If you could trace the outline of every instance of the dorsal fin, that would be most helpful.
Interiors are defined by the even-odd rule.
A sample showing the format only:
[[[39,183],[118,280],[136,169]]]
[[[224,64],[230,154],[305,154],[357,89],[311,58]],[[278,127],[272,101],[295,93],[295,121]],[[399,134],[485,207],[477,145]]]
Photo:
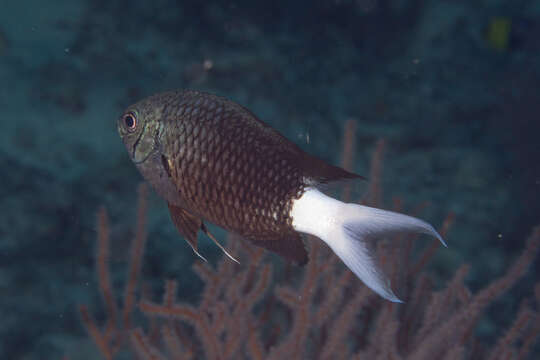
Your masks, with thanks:
[[[304,171],[304,175],[315,180],[318,184],[326,184],[330,182],[344,180],[365,179],[363,176],[347,171],[339,167],[332,165],[321,159],[306,153],[304,153],[304,158],[302,162],[302,166]]]
[[[290,261],[292,261],[299,265],[305,265],[308,260],[308,254],[306,250],[300,234],[296,233],[297,234],[292,234],[287,237],[280,239],[267,239],[263,240],[250,238],[247,239],[255,245],[276,253]]]
[[[226,105],[236,109],[239,109],[250,117],[251,122],[245,125],[257,127],[257,141],[262,153],[275,152],[280,152],[280,156],[289,160],[291,164],[294,164],[303,170],[303,175],[311,179],[320,184],[326,184],[334,181],[356,179],[365,179],[363,176],[347,171],[339,167],[334,166],[315,156],[308,154],[297,145],[290,141],[281,134],[259,119],[248,109],[230,101],[226,100]]]

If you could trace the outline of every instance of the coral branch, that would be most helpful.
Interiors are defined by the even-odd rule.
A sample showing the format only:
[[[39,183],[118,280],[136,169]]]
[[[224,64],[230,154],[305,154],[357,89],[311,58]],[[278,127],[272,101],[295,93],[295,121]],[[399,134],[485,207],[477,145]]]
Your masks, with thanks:
[[[354,172],[354,167],[356,139],[355,135],[356,127],[356,119],[351,118],[346,121],[344,131],[343,143],[342,166],[346,171]],[[350,184],[345,184],[342,193],[342,197],[343,201],[349,201],[351,196],[351,188]]]
[[[200,303],[196,306],[177,302],[178,283],[174,280],[166,280],[161,302],[153,302],[151,290],[140,289],[139,280],[146,237],[146,187],[140,186],[137,219],[123,300],[115,299],[109,266],[109,226],[106,210],[100,208],[97,218],[98,235],[96,261],[99,288],[107,316],[103,331],[84,305],[79,308],[83,324],[102,355],[109,360],[127,351],[127,358],[156,359],[184,359],[201,358],[227,360],[232,359],[368,359],[458,359],[473,354],[483,359],[487,356],[472,335],[481,312],[494,300],[510,288],[524,275],[540,247],[540,227],[535,228],[523,252],[505,274],[473,296],[463,281],[469,266],[462,266],[443,290],[432,294],[432,280],[424,270],[440,243],[435,242],[425,250],[413,266],[409,266],[413,238],[402,239],[404,245],[389,247],[382,240],[378,245],[378,255],[391,275],[392,281],[410,296],[406,304],[390,304],[376,297],[363,285],[313,237],[306,237],[311,259],[302,272],[298,269],[282,274],[266,261],[264,251],[231,235],[228,236],[231,250],[243,257],[240,266],[223,257],[215,269],[209,264],[197,264],[192,268],[205,284]],[[529,302],[522,306],[514,321],[492,350],[492,360],[510,357],[526,359],[540,333],[539,309],[540,305],[540,284],[535,289],[536,307]],[[382,194],[380,180],[385,143],[379,140],[373,155],[367,204],[380,205]],[[353,148],[354,121],[346,124],[344,151],[344,164],[352,164]],[[445,237],[454,220],[454,215],[449,213],[440,231]],[[397,200],[395,207],[398,211],[403,205]],[[273,273],[278,282],[273,283]]]
[[[141,328],[134,328],[130,333],[130,339],[137,354],[141,359],[146,360],[166,360],[166,357],[162,354],[156,348],[151,345],[149,340],[144,333]]]
[[[475,295],[469,304],[460,310],[449,319],[423,339],[421,344],[413,354],[412,357],[416,359],[431,359],[441,354],[441,349],[448,349],[461,343],[466,332],[476,321],[478,317],[488,304],[506,291],[515,284],[518,279],[522,277],[533,260],[540,245],[540,227],[536,227],[527,241],[527,245],[525,249],[519,257],[505,274]]]
[[[375,150],[371,158],[371,166],[369,174],[369,185],[364,198],[362,202],[369,206],[377,206],[381,204],[382,198],[382,188],[381,184],[382,170],[382,165],[385,151],[386,147],[386,142],[383,138],[377,141]]]
[[[114,330],[117,326],[118,308],[114,298],[109,272],[109,263],[110,259],[109,252],[109,229],[107,211],[102,207],[98,212],[98,218],[97,222],[98,232],[98,238],[96,264],[98,275],[98,282],[101,294],[106,307],[108,316],[106,330],[106,338],[110,339]]]
[[[85,326],[91,337],[101,352],[105,359],[109,360],[113,360],[113,354],[105,337],[101,333],[97,326],[95,321],[88,311],[88,309],[85,305],[81,305],[79,308],[83,323]]]
[[[139,275],[146,239],[146,222],[147,200],[147,188],[145,184],[140,184],[138,191],[138,199],[137,216],[135,236],[131,249],[130,262],[129,267],[128,278],[124,294],[123,320],[124,328],[127,329],[131,329],[131,315],[135,302],[135,291]]]

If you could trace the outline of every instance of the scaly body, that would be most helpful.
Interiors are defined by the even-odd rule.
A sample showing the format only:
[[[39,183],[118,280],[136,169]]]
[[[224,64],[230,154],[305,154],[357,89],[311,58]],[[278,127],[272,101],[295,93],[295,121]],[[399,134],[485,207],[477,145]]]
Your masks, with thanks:
[[[175,225],[197,253],[197,231],[208,232],[202,220],[207,220],[247,238],[256,244],[302,264],[308,260],[300,233],[310,233],[323,239],[360,278],[376,291],[390,300],[397,301],[388,285],[382,284],[385,280],[373,264],[362,239],[353,239],[368,228],[368,235],[398,230],[426,232],[438,236],[428,224],[404,215],[363,207],[366,215],[378,213],[378,217],[369,219],[382,226],[360,226],[365,219],[355,217],[359,209],[340,207],[343,203],[325,196],[316,189],[318,185],[331,181],[361,177],[323,161],[306,153],[238,104],[210,94],[187,90],[156,94],[129,107],[118,121],[119,132],[133,160],[145,178],[167,202]],[[357,262],[370,266],[373,270],[354,267]]]
[[[292,200],[300,196],[305,186],[302,170],[288,152],[298,150],[279,145],[274,132],[260,123],[249,113],[235,104],[214,96],[187,92],[181,98],[177,97],[164,108],[162,118],[164,129],[161,138],[164,155],[169,165],[170,176],[181,193],[184,206],[193,213],[245,237],[271,241],[292,235],[290,212]]]

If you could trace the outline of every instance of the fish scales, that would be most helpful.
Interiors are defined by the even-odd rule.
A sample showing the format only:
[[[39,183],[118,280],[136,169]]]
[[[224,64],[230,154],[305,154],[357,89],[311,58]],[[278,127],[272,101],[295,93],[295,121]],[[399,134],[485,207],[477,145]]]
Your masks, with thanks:
[[[182,193],[184,207],[212,222],[246,237],[262,240],[277,240],[294,234],[291,224],[290,210],[292,201],[301,194],[306,185],[301,169],[287,152],[289,147],[283,147],[281,136],[274,132],[244,108],[223,98],[199,92],[188,91],[156,97],[155,101],[164,103],[160,118],[163,125],[163,132],[160,137],[161,147],[172,168],[171,174],[175,185]]]
[[[168,92],[151,96],[129,107],[117,121],[118,131],[132,159],[144,177],[167,202],[173,224],[198,256],[197,233],[203,231],[232,259],[236,261],[209,232],[204,221],[209,221],[247,238],[256,245],[266,248],[300,264],[306,263],[308,258],[301,236],[302,232],[322,239],[366,285],[388,300],[399,302],[383,273],[376,266],[365,240],[400,232],[427,233],[444,242],[430,224],[409,216],[355,204],[346,204],[324,194],[318,190],[321,184],[337,180],[360,178],[360,176],[334,166],[306,153],[260,120],[247,109],[222,97],[190,90]]]

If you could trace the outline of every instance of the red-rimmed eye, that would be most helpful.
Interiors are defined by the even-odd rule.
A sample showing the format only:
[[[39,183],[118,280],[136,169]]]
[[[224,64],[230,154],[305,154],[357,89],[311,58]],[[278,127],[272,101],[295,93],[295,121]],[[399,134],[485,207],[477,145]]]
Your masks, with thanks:
[[[130,131],[132,131],[136,129],[137,123],[135,115],[132,113],[128,113],[123,116],[123,120],[126,128]]]

